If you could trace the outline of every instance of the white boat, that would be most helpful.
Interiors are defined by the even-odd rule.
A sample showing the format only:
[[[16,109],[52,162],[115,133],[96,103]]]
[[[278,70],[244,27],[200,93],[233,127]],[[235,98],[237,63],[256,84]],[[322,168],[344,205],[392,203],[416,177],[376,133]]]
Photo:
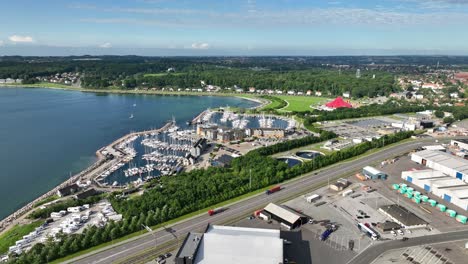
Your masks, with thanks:
[[[132,113],[129,118],[129,119],[133,119],[134,117],[134,115]]]

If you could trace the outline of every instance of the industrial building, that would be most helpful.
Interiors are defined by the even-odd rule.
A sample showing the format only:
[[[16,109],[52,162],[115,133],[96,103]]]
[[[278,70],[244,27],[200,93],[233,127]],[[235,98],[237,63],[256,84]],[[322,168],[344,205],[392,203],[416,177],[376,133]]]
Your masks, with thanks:
[[[455,147],[457,147],[462,150],[468,151],[468,139],[457,139],[455,140],[451,140],[451,142],[450,144]]]
[[[307,222],[307,216],[306,216],[294,211],[286,206],[278,205],[271,203],[264,208],[264,211],[270,215],[272,219],[277,221],[281,223],[281,225],[282,225],[289,229],[293,229]]]
[[[386,174],[375,168],[370,166],[363,167],[362,174],[366,176],[367,179],[373,179],[371,180],[378,179],[387,179],[387,174]]]
[[[468,160],[457,157],[450,154],[438,151],[430,150],[424,150],[411,154],[411,160],[415,162],[426,166],[432,169],[442,172],[447,175],[464,181],[468,181]]]
[[[379,211],[391,219],[396,223],[407,229],[422,228],[426,227],[428,223],[407,209],[399,205],[394,204],[392,205],[388,205],[380,207]]]
[[[280,230],[266,229],[208,225],[204,233],[189,233],[185,239],[175,258],[175,264],[216,264],[220,263],[227,264],[236,264],[240,263],[251,264],[259,264],[284,263],[283,239],[280,238]]]
[[[426,170],[406,171],[402,171],[402,178],[425,190],[426,192],[430,192],[444,200],[453,204],[465,210],[468,210],[468,184],[462,180],[449,176],[448,176],[441,172],[430,169]]]

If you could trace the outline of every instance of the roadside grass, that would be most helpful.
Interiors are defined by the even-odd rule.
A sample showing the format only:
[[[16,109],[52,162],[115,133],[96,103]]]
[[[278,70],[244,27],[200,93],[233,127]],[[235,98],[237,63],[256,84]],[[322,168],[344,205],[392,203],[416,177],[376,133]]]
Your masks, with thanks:
[[[281,110],[292,111],[308,111],[312,110],[309,105],[312,105],[319,104],[327,100],[328,98],[319,97],[307,96],[299,96],[279,95],[275,95],[275,97],[281,98],[289,103],[286,107]]]
[[[57,194],[53,195],[42,200],[34,205],[34,207],[38,207],[49,202],[56,200],[60,198]]]
[[[36,227],[40,226],[45,221],[36,221],[29,224],[23,225],[17,225],[12,228],[4,233],[5,234],[0,235],[0,254],[2,254],[8,252],[9,247],[15,245],[15,241],[22,239],[23,236],[28,234],[33,231]]]

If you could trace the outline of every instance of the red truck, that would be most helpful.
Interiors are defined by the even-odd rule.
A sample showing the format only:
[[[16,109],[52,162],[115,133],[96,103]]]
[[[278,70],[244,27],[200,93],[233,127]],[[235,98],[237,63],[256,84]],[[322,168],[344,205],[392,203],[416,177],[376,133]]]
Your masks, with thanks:
[[[225,209],[223,208],[216,208],[218,209],[214,209],[208,210],[208,215],[212,216],[219,213],[223,212]]]
[[[281,186],[277,186],[273,187],[265,191],[265,194],[269,195],[280,190],[281,190]]]

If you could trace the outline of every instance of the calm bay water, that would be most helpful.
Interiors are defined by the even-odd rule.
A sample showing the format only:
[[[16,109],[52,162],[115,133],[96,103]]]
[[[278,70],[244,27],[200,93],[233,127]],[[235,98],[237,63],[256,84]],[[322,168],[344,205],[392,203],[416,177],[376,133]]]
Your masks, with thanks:
[[[98,94],[35,88],[1,88],[0,93],[0,220],[15,210],[67,179],[70,173],[77,173],[95,161],[95,151],[101,147],[130,132],[160,127],[174,116],[179,123],[184,123],[210,107],[226,106],[251,107],[258,103],[237,98],[227,97],[132,95]],[[132,113],[134,118],[129,118]]]

